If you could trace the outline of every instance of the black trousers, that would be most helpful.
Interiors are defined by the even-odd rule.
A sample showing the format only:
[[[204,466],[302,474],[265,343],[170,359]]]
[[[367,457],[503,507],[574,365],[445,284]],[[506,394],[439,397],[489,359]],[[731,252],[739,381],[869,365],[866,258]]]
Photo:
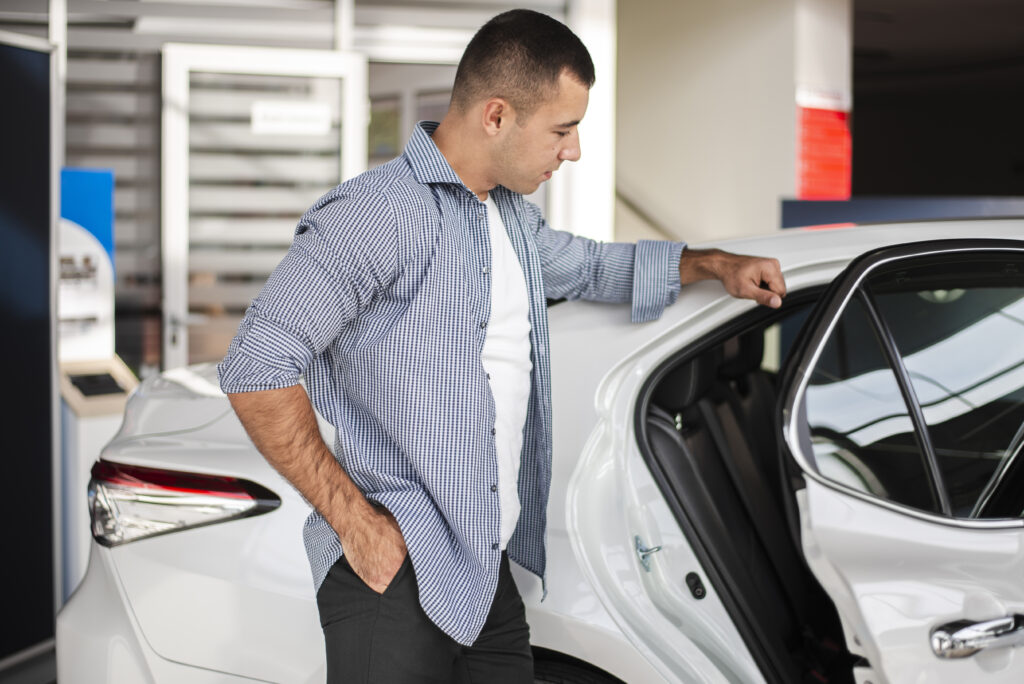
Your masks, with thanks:
[[[326,645],[327,684],[533,684],[533,663],[523,602],[511,574],[507,555],[503,553],[497,589],[488,617],[481,633],[472,646],[466,647],[455,641],[432,623],[420,606],[414,570],[408,557],[383,594],[373,591],[356,575],[344,556],[335,563],[317,594],[317,602]]]

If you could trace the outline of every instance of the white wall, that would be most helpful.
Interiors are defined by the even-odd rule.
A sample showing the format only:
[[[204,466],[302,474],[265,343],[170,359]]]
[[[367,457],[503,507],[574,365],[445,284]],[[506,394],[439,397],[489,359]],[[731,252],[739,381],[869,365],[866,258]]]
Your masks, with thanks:
[[[594,62],[596,81],[590,92],[586,115],[579,127],[581,146],[581,163],[564,164],[547,185],[547,220],[554,227],[601,241],[611,241],[614,237],[615,190],[616,78],[616,0],[568,0],[566,22],[588,48]]]
[[[617,190],[663,228],[669,236],[693,242],[769,232],[778,228],[780,199],[796,195],[797,76],[818,91],[849,90],[850,0],[632,0],[618,4]],[[616,209],[616,239],[658,236],[658,232],[620,200]]]

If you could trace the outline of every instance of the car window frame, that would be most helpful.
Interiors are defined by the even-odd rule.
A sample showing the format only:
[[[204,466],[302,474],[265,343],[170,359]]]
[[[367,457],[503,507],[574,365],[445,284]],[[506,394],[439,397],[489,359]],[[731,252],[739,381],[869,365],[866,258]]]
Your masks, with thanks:
[[[882,345],[882,349],[890,368],[894,374],[914,429],[914,437],[918,444],[925,463],[924,472],[933,497],[943,514],[952,517],[952,508],[949,495],[922,408],[911,378],[889,325],[881,314],[873,293],[863,283],[855,291],[855,295],[863,305]]]
[[[690,518],[686,505],[679,498],[663,472],[661,464],[650,448],[646,421],[655,389],[675,367],[693,360],[732,337],[757,327],[766,328],[783,319],[794,309],[809,304],[811,311],[805,324],[797,334],[789,358],[794,358],[817,303],[827,290],[827,285],[817,284],[789,292],[781,310],[760,307],[744,312],[707,334],[679,348],[648,373],[638,393],[634,409],[634,435],[637,447],[661,494],[700,563],[707,580],[713,587],[766,681],[773,684],[786,682],[777,660],[780,656],[769,651],[758,626],[747,616],[746,607],[739,602],[734,592],[734,569],[720,566],[715,560],[713,552],[707,547],[714,543]],[[790,533],[798,549],[799,543],[794,520],[790,519]],[[789,362],[781,364],[779,378]],[[787,518],[792,511],[786,510]]]
[[[951,516],[948,496],[920,404],[891,333],[878,311],[865,284],[872,273],[895,262],[932,256],[941,257],[957,254],[1006,251],[1024,256],[1024,240],[994,239],[957,239],[929,241],[888,246],[867,252],[854,260],[828,287],[811,313],[780,376],[780,401],[776,418],[781,429],[780,444],[804,475],[833,490],[912,517],[949,526],[973,529],[1012,529],[1024,527],[1024,517],[1004,518],[959,518]],[[822,475],[814,462],[804,455],[812,453],[805,399],[810,378],[841,317],[854,297],[858,298],[866,308],[907,406],[918,442],[928,465],[930,485],[939,497],[941,514],[914,507],[857,490]],[[1024,468],[1019,467],[1014,470],[1020,474],[1010,480],[1024,479]]]

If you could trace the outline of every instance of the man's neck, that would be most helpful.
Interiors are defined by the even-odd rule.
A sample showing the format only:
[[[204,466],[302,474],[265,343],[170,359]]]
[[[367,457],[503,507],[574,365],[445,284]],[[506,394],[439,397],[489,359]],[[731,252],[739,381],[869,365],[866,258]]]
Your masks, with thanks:
[[[471,134],[456,118],[449,114],[442,121],[432,135],[432,140],[463,183],[482,201],[486,201],[489,192],[496,184],[490,180],[486,160],[480,153],[484,146],[471,139]]]

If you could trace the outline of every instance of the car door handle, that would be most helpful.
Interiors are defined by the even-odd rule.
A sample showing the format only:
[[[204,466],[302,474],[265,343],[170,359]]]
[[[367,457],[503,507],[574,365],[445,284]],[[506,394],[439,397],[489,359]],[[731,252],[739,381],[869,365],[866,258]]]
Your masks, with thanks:
[[[932,630],[930,639],[933,652],[940,658],[961,658],[968,657],[983,649],[1015,647],[1024,643],[1024,615],[1012,615],[987,621],[975,622],[964,620],[955,621],[938,627]]]

